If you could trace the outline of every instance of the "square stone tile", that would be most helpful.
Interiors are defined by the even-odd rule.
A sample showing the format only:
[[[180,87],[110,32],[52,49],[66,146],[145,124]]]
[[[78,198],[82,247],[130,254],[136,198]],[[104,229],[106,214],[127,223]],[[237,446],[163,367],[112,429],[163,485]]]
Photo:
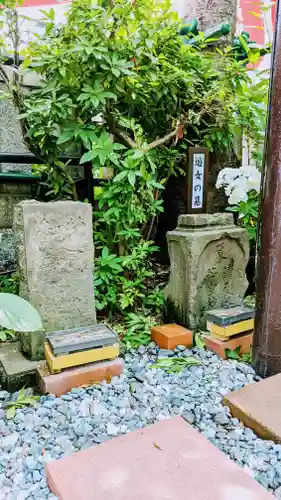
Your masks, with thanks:
[[[188,424],[180,417],[175,417],[106,442],[102,444],[49,463],[46,469],[48,482],[54,494],[61,500],[274,500],[273,496],[264,489],[247,473],[213,445],[202,435]]]
[[[272,440],[281,443],[281,374],[277,374],[254,384],[249,385],[230,393],[225,397],[224,402],[230,409],[232,414],[243,422],[245,426],[249,427],[258,435],[263,438]]]

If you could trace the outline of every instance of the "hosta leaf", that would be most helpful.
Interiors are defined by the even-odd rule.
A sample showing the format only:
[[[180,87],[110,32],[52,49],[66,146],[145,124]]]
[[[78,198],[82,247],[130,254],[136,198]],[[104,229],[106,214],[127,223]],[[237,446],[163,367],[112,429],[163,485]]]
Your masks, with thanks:
[[[12,294],[4,293],[0,293],[0,325],[2,327],[20,332],[28,332],[42,330],[43,328],[42,322],[39,314],[35,308],[25,300],[18,296]]]

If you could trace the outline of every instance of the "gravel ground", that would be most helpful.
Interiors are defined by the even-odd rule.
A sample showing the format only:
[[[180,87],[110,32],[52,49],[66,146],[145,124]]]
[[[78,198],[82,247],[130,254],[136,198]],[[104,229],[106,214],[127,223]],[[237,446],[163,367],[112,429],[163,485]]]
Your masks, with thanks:
[[[18,410],[15,419],[8,422],[4,416],[4,411],[0,409],[0,500],[55,499],[48,489],[44,476],[44,464],[48,461],[100,443],[113,437],[148,425],[174,415],[182,415],[190,423],[199,429],[209,440],[243,467],[265,487],[281,499],[281,445],[259,439],[251,430],[244,428],[237,419],[231,417],[228,409],[222,405],[222,397],[230,391],[255,382],[257,378],[250,366],[234,361],[223,361],[211,352],[196,349],[192,351],[180,346],[174,351],[160,351],[151,343],[148,348],[142,347],[137,352],[125,354],[126,372],[119,378],[114,378],[110,384],[95,385],[86,389],[75,389],[70,393],[58,398],[52,395],[42,397],[40,402],[34,407],[26,407],[22,410]],[[162,370],[149,367],[160,356],[188,356],[193,353],[202,360],[202,365],[188,368],[176,375],[168,374]],[[12,397],[5,391],[0,391],[0,402]]]

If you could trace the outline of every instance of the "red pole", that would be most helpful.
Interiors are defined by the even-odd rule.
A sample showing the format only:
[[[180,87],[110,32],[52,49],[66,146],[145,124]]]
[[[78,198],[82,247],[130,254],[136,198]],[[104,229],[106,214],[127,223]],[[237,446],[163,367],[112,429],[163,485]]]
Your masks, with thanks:
[[[262,376],[266,376],[281,372],[281,11],[281,0],[277,3],[272,60],[271,81],[269,97],[267,131],[265,144],[264,163],[264,171],[260,217],[260,246],[258,254],[257,281],[257,309],[255,323],[253,350],[253,363],[258,373]]]

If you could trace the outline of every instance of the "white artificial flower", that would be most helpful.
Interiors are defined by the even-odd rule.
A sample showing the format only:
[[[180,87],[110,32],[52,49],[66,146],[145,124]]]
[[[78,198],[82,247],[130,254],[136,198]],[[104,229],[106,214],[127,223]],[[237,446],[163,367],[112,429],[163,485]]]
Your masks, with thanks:
[[[218,175],[216,185],[217,189],[223,188],[228,199],[229,205],[235,205],[248,199],[248,192],[253,191],[259,192],[261,183],[261,175],[259,171],[255,166],[251,165],[247,165],[239,168],[226,168],[220,171]]]

